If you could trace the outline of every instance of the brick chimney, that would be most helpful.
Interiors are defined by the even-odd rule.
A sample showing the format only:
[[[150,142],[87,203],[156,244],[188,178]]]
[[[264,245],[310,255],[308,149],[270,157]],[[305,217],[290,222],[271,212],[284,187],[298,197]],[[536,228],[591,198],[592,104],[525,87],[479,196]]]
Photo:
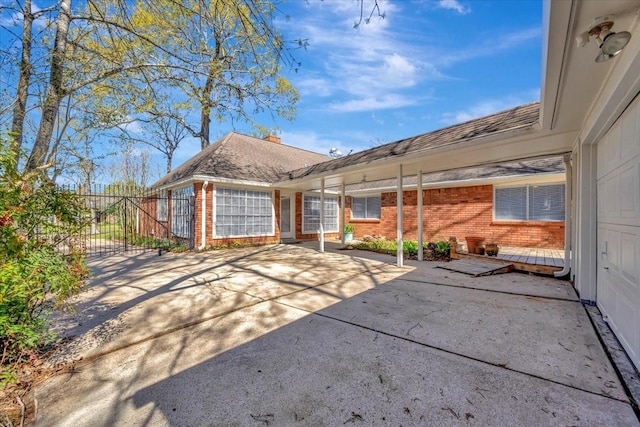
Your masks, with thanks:
[[[281,142],[281,138],[273,135],[268,135],[263,138],[264,140],[278,144],[282,143]]]

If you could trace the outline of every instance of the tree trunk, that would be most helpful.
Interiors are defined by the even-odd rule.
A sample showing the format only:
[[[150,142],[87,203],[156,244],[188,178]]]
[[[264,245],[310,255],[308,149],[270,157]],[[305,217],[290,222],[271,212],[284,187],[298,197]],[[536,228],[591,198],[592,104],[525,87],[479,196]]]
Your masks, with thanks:
[[[51,55],[51,64],[49,84],[47,88],[46,95],[42,110],[42,115],[36,139],[29,158],[26,165],[26,170],[31,171],[43,165],[48,154],[50,143],[59,109],[61,101],[64,96],[63,81],[63,76],[64,64],[67,47],[67,41],[70,21],[71,19],[71,0],[61,0],[54,45]]]
[[[210,89],[207,95],[205,88],[201,109],[201,127],[199,135],[201,140],[201,150],[203,150],[209,146],[210,120],[211,107],[208,98],[210,95],[211,91]],[[209,83],[210,78],[206,81]],[[208,97],[205,100],[204,97]]]
[[[171,172],[172,167],[172,163],[173,151],[171,150],[166,153],[166,157],[167,161],[166,166],[166,172],[167,174]]]
[[[34,16],[32,13],[31,0],[25,0],[23,8],[23,23],[22,52],[20,66],[20,72],[16,97],[16,101],[13,112],[11,136],[11,150],[17,161],[18,160],[22,144],[25,114],[26,116],[26,106],[31,73],[31,57],[32,35],[32,27]]]

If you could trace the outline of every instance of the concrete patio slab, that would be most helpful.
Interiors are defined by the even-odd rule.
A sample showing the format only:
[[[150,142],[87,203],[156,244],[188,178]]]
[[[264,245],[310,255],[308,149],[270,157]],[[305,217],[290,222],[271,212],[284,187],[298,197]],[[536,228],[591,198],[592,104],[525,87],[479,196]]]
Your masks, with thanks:
[[[212,318],[271,299],[334,281],[344,284],[347,279],[359,276],[364,285],[358,292],[402,274],[405,270],[397,270],[395,274],[379,275],[381,269],[388,269],[389,265],[366,259],[355,260],[336,254],[323,254],[296,246],[280,245],[271,247],[240,248],[235,250],[210,252],[202,254],[179,254],[169,253],[159,256],[154,252],[131,255],[120,254],[107,258],[96,258],[88,261],[93,273],[87,289],[76,299],[76,312],[60,315],[56,320],[56,329],[62,337],[74,340],[49,359],[52,364],[71,359],[90,358],[168,332],[175,328]],[[336,295],[344,291],[343,298],[355,294],[348,287],[337,286]]]
[[[571,294],[569,283],[519,274],[463,279],[454,273],[435,274],[429,263],[399,269],[377,259],[353,258],[341,253],[320,253],[304,247],[281,246],[192,254],[167,254],[173,257],[120,259],[117,265],[98,264],[95,284],[79,299],[84,306],[75,319],[83,325],[65,325],[79,335],[69,344],[90,342],[97,329],[114,318],[108,312],[118,312],[127,328],[117,331],[104,343],[76,352],[60,352],[60,357],[90,355],[68,372],[54,377],[35,388],[39,407],[36,426],[170,425],[468,425],[640,425],[602,349],[582,307]],[[135,331],[138,324],[150,329],[143,334]]]

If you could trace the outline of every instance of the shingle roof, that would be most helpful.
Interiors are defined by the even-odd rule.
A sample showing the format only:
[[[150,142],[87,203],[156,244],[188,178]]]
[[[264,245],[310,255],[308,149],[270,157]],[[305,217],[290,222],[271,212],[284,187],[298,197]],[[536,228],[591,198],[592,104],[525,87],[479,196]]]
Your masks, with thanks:
[[[538,174],[559,174],[565,171],[564,163],[561,157],[548,158],[529,160],[486,166],[432,173],[423,175],[423,184],[430,184],[450,182],[471,180],[505,178],[511,177],[516,178],[522,176]],[[383,180],[349,185],[345,186],[347,192],[363,191],[379,189],[391,188],[396,186],[396,179]],[[403,186],[415,186],[417,181],[416,176],[410,176],[403,179]]]
[[[164,186],[180,180],[199,175],[239,180],[264,182],[269,183],[276,181],[288,171],[330,160],[328,156],[293,147],[233,132],[231,132],[193,157],[153,184],[154,188]]]
[[[378,160],[402,155],[406,155],[427,149],[433,148],[484,136],[495,134],[509,130],[533,125],[538,122],[540,103],[535,102],[497,113],[416,136],[383,145],[319,164],[299,169],[281,176],[281,180],[300,178],[311,175],[336,170],[344,167],[365,164]]]

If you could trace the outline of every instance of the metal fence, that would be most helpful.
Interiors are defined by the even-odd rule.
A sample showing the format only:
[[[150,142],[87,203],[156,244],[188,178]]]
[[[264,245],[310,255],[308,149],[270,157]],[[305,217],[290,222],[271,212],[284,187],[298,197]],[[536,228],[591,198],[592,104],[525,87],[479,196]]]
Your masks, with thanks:
[[[58,246],[61,250],[80,250],[90,255],[106,255],[121,252],[155,250],[159,251],[192,249],[194,245],[194,198],[191,193],[179,192],[162,192],[133,186],[115,185],[85,187],[65,187],[66,190],[75,192],[83,201],[85,208],[85,215],[80,225],[65,236],[57,236]]]

